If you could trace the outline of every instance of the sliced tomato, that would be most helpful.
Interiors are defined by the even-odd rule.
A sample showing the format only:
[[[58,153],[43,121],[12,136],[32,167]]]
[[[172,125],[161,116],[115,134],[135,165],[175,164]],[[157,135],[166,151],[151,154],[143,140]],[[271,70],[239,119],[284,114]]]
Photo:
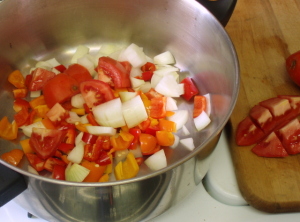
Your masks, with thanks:
[[[54,155],[56,151],[58,146],[62,141],[64,138],[66,133],[65,131],[49,129],[41,128],[33,128],[32,130],[32,134],[29,141],[30,145],[38,156],[44,160]]]
[[[47,69],[40,68],[36,68],[33,72],[31,81],[29,85],[29,90],[31,91],[35,91],[42,90],[43,87],[46,83],[48,81],[57,75],[54,72],[46,70]]]
[[[64,65],[60,64],[60,65],[53,67],[61,73],[63,73],[66,69],[66,67]]]
[[[154,71],[145,71],[147,72],[143,72],[142,75],[142,79],[145,81],[150,81],[151,80],[154,73],[152,72]]]
[[[23,99],[19,98],[18,98],[14,101],[13,108],[15,112],[17,112],[21,111],[23,109],[29,109],[30,107],[30,106],[29,102]]]
[[[92,77],[88,69],[83,66],[79,64],[75,63],[76,64],[72,64],[63,72],[66,74],[72,77],[80,84],[82,82],[92,79]]]
[[[73,78],[66,74],[61,73],[63,74],[58,74],[47,82],[46,83],[43,88],[43,92],[45,101],[49,108],[53,106],[57,103],[63,103],[69,100],[71,97],[80,92],[78,82]]]
[[[53,157],[48,157],[50,158],[47,158],[44,164],[44,169],[45,169],[50,172],[53,172],[53,169],[55,165],[66,166],[66,163],[63,161],[57,158]]]
[[[257,126],[259,126],[264,132],[268,134],[269,133],[274,129],[276,125],[276,121],[273,117],[270,111],[266,108],[259,105],[255,105],[250,111],[250,116]]]
[[[236,141],[237,145],[241,146],[245,146],[252,145],[258,142],[263,139],[266,135],[265,134],[261,129],[256,126],[249,116],[246,117],[246,118],[239,123],[237,128],[236,135]]]
[[[292,109],[290,104],[289,101],[289,100],[281,98],[275,97],[268,99],[261,102],[258,104],[260,105],[268,109],[270,109],[269,110],[273,116],[277,121],[286,114]]]
[[[156,119],[164,118],[166,115],[166,97],[156,97],[151,99],[150,108],[150,117]]]
[[[272,132],[268,137],[254,146],[251,150],[254,153],[259,156],[264,157],[283,157],[288,156],[288,154],[283,146],[281,142],[274,132]]]
[[[98,80],[87,80],[89,81],[82,82],[80,85],[80,90],[83,97],[88,107],[92,107],[111,100],[115,98],[114,94],[112,90],[108,84],[102,81]]]
[[[103,71],[102,75],[103,74],[110,78],[112,80],[114,88],[124,88],[131,87],[130,75],[129,74],[122,64],[116,60],[113,59],[109,57],[100,57],[98,63],[98,73],[102,71]]]
[[[181,95],[184,99],[188,101],[194,96],[198,94],[199,94],[199,90],[198,89],[194,83],[192,79],[193,78],[187,77],[185,78],[180,82],[184,84],[184,93],[185,94]]]
[[[300,153],[300,124],[298,119],[291,120],[288,124],[283,127],[278,131],[278,135],[284,147],[288,154],[292,155]]]
[[[125,69],[128,74],[130,74],[132,67],[132,65],[127,61],[122,61],[120,62]]]
[[[68,118],[69,116],[69,112],[62,107],[59,103],[57,103],[46,113],[46,117],[50,119],[53,124],[56,125],[60,122]]]
[[[58,165],[54,165],[53,167],[52,178],[54,179],[61,180],[65,180],[65,172],[66,166]]]
[[[25,154],[30,164],[35,170],[39,172],[40,171],[44,170],[44,163],[45,161],[41,158],[35,154],[31,153],[27,153]]]

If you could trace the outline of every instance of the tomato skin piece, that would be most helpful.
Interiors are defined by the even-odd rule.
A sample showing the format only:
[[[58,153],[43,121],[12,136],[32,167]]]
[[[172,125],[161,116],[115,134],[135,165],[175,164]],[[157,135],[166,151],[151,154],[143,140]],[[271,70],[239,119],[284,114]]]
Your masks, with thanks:
[[[184,99],[188,101],[194,96],[198,94],[199,94],[199,90],[198,89],[194,83],[192,79],[193,78],[187,77],[185,78],[180,82],[184,84],[184,93],[185,94],[181,95]]]
[[[274,132],[272,132],[266,139],[260,142],[254,146],[251,150],[254,153],[259,156],[264,157],[283,157],[288,156],[288,154],[283,146],[281,142]]]
[[[92,79],[92,77],[88,69],[83,66],[79,64],[75,63],[76,64],[72,64],[63,72],[66,74],[75,79],[78,83],[79,85],[82,82]]]
[[[125,69],[128,74],[130,74],[132,67],[132,65],[127,61],[122,61],[120,62]]]
[[[266,136],[264,132],[259,128],[255,125],[249,116],[246,117],[246,118],[239,123],[236,132],[236,141],[237,145],[241,146],[245,146],[252,145],[258,142],[264,138]]]
[[[108,84],[102,81],[92,79],[94,80],[91,80],[85,81],[80,84],[80,91],[85,101],[87,106],[90,108],[92,107],[111,100],[115,98],[114,94],[112,90]]]
[[[62,73],[61,74],[57,74],[54,78],[51,79],[44,85],[43,90],[44,98],[49,108],[51,108],[57,103],[63,103],[67,101],[73,96],[79,93],[79,86],[77,81],[73,78],[66,74]]]
[[[109,57],[100,57],[98,63],[98,73],[100,68],[101,69],[102,69],[105,75],[109,76],[112,80],[115,88],[126,88],[131,87],[131,83],[129,74],[121,63]]]
[[[288,74],[294,83],[296,83],[299,87],[300,85],[300,51],[297,51],[289,56],[286,60],[286,69],[288,73]]]
[[[142,79],[145,81],[150,81],[154,73],[152,72],[154,71],[146,71],[142,73]]]
[[[51,79],[57,75],[54,72],[46,70],[47,69],[40,68],[36,68],[33,72],[31,81],[29,85],[29,90],[31,91],[35,91],[42,90],[42,89],[46,82],[50,80]]]
[[[40,158],[45,160],[50,157],[54,155],[56,151],[58,146],[62,141],[64,138],[66,134],[66,132],[64,131],[47,129],[39,128],[33,128],[32,130],[32,134],[30,138],[29,143],[32,148],[35,152]]]

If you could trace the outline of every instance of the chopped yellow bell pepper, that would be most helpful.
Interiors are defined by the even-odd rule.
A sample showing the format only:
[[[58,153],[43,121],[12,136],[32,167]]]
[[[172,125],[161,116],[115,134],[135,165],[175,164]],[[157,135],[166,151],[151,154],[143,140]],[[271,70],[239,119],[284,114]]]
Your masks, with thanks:
[[[128,179],[135,177],[139,171],[139,166],[134,156],[131,152],[129,152],[124,162],[120,161],[115,168],[115,175],[117,180],[121,180]]]

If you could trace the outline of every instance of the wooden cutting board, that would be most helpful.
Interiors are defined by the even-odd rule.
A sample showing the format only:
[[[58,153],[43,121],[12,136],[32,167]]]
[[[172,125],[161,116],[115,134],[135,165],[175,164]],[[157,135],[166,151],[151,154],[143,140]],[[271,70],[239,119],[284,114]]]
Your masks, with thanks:
[[[273,213],[280,212],[300,212],[300,154],[283,158],[264,158],[254,155],[251,151],[252,146],[246,147],[240,147],[235,144],[235,132],[238,124],[244,117],[248,115],[249,109],[260,101],[279,95],[300,95],[300,87],[297,87],[289,78],[285,69],[285,59],[291,54],[300,50],[300,1],[292,0],[238,0],[235,10],[229,22],[225,28],[231,38],[236,49],[240,63],[241,83],[239,95],[237,103],[230,120],[231,132],[230,138],[231,148],[231,152],[239,187],[243,196],[250,205],[260,210]]]

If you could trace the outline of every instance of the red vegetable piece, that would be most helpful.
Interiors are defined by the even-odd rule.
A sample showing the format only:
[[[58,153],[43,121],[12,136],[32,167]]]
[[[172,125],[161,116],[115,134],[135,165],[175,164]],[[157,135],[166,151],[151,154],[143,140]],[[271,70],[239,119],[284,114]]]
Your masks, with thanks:
[[[53,67],[61,73],[63,73],[66,69],[66,67],[64,65],[60,64],[60,65]]]
[[[291,79],[299,86],[300,86],[300,52],[299,50],[291,55],[286,59],[286,69]]]
[[[44,170],[44,163],[45,161],[41,158],[36,155],[36,154],[31,153],[27,153],[25,154],[30,164],[35,170],[39,172],[40,171]]]
[[[14,120],[15,120],[18,127],[22,126],[26,124],[30,115],[29,114],[28,109],[24,108],[21,111],[17,112],[14,116]]]
[[[132,65],[127,61],[122,61],[120,62],[125,69],[128,74],[130,74],[132,67]]]
[[[181,95],[184,99],[188,101],[194,96],[198,94],[199,94],[198,88],[197,88],[192,79],[193,78],[187,77],[185,78],[180,82],[184,84],[184,93],[185,94]]]
[[[19,98],[18,98],[14,101],[13,108],[15,112],[17,112],[21,111],[23,109],[29,109],[30,107],[30,106],[29,102],[23,99]]]
[[[147,62],[146,64],[141,67],[141,69],[143,72],[152,71],[152,72],[156,70],[156,68],[155,64],[151,63],[152,62]]]
[[[65,172],[66,166],[58,165],[54,165],[53,167],[52,178],[54,179],[61,180],[65,180]]]
[[[237,128],[236,135],[236,141],[237,145],[241,146],[245,146],[252,145],[258,142],[263,139],[266,135],[265,134],[261,129],[256,126],[249,116],[246,117],[246,118],[239,123]]]
[[[46,115],[51,121],[52,122],[56,125],[60,122],[68,118],[69,116],[69,112],[62,107],[59,103],[56,103],[46,114]]]
[[[121,63],[109,57],[100,57],[98,63],[98,69],[99,80],[101,80],[105,82],[108,82],[104,79],[111,79],[113,84],[114,88],[124,88],[131,87],[130,75]]]
[[[101,151],[99,157],[95,162],[96,163],[100,165],[100,166],[104,166],[110,164],[111,164],[111,160],[107,152],[103,151]]]
[[[150,81],[153,75],[153,71],[146,71],[142,73],[142,79],[145,81]]]
[[[36,68],[33,72],[31,81],[29,85],[29,90],[31,91],[35,91],[42,90],[43,87],[46,83],[48,81],[57,75],[54,72],[46,70],[47,69],[40,68]]]
[[[82,141],[86,143],[87,144],[95,144],[98,137],[89,133],[84,132],[82,137]]]
[[[156,98],[163,97],[163,95],[157,92],[155,89],[152,88],[146,93],[145,94],[150,101],[152,98]]]
[[[66,166],[66,163],[63,161],[57,158],[51,157],[50,157],[47,159],[46,160],[44,164],[44,169],[45,169],[50,172],[52,172],[55,165]]]
[[[270,111],[274,118],[278,120],[279,119],[286,114],[292,109],[290,104],[289,101],[289,100],[281,98],[275,97],[268,99],[261,102],[258,104],[266,108]]]
[[[57,150],[58,150],[66,154],[68,154],[75,146],[74,144],[64,143],[63,142],[59,144],[57,148]]]
[[[166,115],[166,97],[155,97],[150,100],[150,117],[155,118],[153,119],[157,119],[164,118]]]
[[[257,145],[252,148],[252,152],[259,156],[264,157],[283,157],[288,156],[288,154],[283,146],[281,142],[274,132],[272,132],[267,138],[257,144]]]
[[[266,134],[268,134],[275,128],[276,124],[276,122],[273,117],[270,111],[266,108],[259,105],[255,105],[250,111],[250,113],[249,115],[255,124],[261,128]]]
[[[88,69],[81,65],[76,63],[77,64],[72,64],[63,72],[66,74],[75,79],[78,83],[79,85],[82,82],[93,79]]]
[[[50,129],[38,128],[33,128],[32,130],[32,134],[29,141],[30,145],[37,155],[39,157],[45,160],[46,159],[54,155],[56,151],[58,146],[62,141],[66,134],[66,132],[64,131]]]

